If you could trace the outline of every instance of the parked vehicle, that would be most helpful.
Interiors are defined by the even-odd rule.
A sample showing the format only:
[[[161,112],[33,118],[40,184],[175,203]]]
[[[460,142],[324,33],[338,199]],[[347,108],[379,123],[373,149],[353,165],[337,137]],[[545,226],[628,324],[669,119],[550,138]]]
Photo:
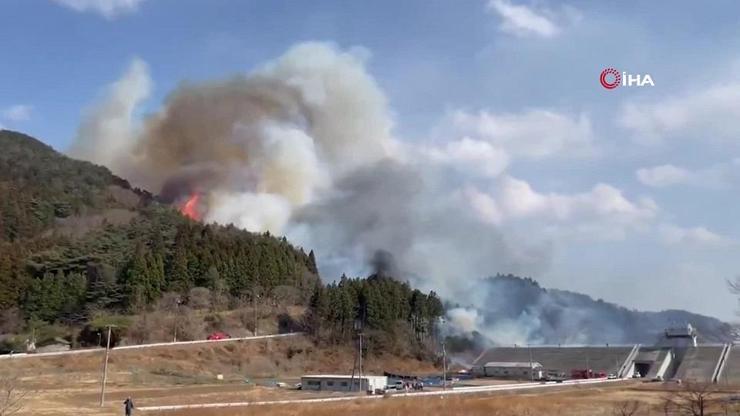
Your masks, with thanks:
[[[606,378],[607,374],[603,371],[596,372],[590,369],[573,369],[571,372],[571,379],[583,379],[602,378]]]
[[[567,378],[565,373],[560,371],[554,370],[548,370],[544,376],[541,380],[546,382],[551,381],[558,382],[558,383],[562,382]]]
[[[232,337],[228,334],[224,332],[220,331],[216,331],[211,334],[207,337],[207,340],[211,340],[211,341],[215,340],[219,340],[228,339]]]

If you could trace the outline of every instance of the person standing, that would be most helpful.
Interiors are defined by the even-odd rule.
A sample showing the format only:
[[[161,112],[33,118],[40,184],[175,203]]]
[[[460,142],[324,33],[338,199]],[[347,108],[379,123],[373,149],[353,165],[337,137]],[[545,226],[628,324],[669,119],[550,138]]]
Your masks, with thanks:
[[[125,416],[132,416],[134,411],[135,407],[134,403],[130,396],[126,398],[126,400],[122,403],[124,404]]]

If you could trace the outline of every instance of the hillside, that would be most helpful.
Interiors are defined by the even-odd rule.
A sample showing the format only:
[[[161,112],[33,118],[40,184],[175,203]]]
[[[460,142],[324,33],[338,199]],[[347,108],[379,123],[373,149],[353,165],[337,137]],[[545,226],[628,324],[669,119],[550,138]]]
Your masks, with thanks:
[[[125,180],[115,176],[106,168],[66,157],[35,139],[19,133],[0,130],[0,145],[4,150],[0,156],[0,312],[0,334],[21,331],[27,322],[37,321],[78,325],[99,313],[130,313],[148,309],[168,293],[180,294],[184,303],[190,300],[191,290],[208,297],[209,304],[225,309],[233,303],[251,296],[273,297],[276,292],[286,293],[290,287],[296,294],[289,302],[303,304],[319,280],[313,256],[291,245],[283,238],[251,233],[231,227],[203,224],[191,221],[170,206],[158,204],[149,193],[131,187]]]
[[[139,343],[171,340],[174,334],[180,340],[201,339],[214,329],[244,335],[257,331],[256,325],[264,331],[307,330],[318,346],[344,347],[353,343],[355,321],[361,322],[372,339],[366,344],[369,352],[392,351],[402,356],[433,360],[433,331],[435,322],[444,312],[441,301],[434,292],[425,295],[407,284],[386,276],[348,279],[326,286],[321,283],[313,253],[306,253],[283,238],[193,220],[146,191],[132,188],[127,181],[112,174],[107,168],[68,158],[35,139],[19,133],[0,130],[0,146],[7,150],[0,158],[0,346],[8,350],[21,350],[25,339],[34,337],[39,345],[64,337],[74,344],[95,345],[101,342],[98,329],[111,322],[117,325],[114,342]]]
[[[75,218],[92,217],[110,210],[133,210],[145,203],[151,198],[146,192],[132,189],[128,182],[114,175],[106,168],[61,156],[50,147],[27,135],[2,129],[0,133],[0,145],[3,150],[0,155],[0,241],[14,241],[38,236],[42,232]]]
[[[67,158],[35,139],[19,133],[0,130],[0,145],[6,151],[0,155],[0,341],[17,344],[24,336],[9,338],[7,334],[34,334],[51,339],[62,335],[74,342],[95,343],[95,327],[115,321],[119,326],[117,337],[127,337],[129,342],[166,341],[175,327],[180,339],[202,338],[207,329],[253,330],[256,314],[279,322],[272,327],[301,328],[311,333],[316,344],[337,346],[351,344],[357,320],[371,336],[366,345],[375,352],[392,351],[400,356],[435,359],[437,319],[446,313],[440,299],[434,292],[425,294],[396,279],[380,274],[365,279],[345,277],[327,287],[321,283],[313,254],[291,245],[285,238],[247,232],[233,227],[195,222],[146,191],[132,188],[127,181],[112,174],[107,168]],[[652,343],[666,326],[690,322],[698,328],[704,342],[722,342],[731,338],[731,326],[712,318],[681,311],[639,312],[573,292],[542,288],[532,280],[501,275],[480,281],[474,292],[483,298],[476,341],[500,343]],[[285,311],[293,305],[305,311],[305,315],[286,317]],[[80,338],[68,335],[86,326]]]
[[[528,342],[542,344],[590,343],[597,344],[643,343],[650,344],[655,343],[666,327],[690,323],[698,329],[701,343],[726,342],[733,340],[732,326],[717,319],[681,310],[669,310],[658,312],[646,312],[628,309],[612,303],[594,299],[586,295],[568,291],[542,288],[536,281],[509,275],[500,275],[484,280],[478,287],[479,292],[486,300],[486,309],[478,312],[482,315],[482,337],[501,344]]]

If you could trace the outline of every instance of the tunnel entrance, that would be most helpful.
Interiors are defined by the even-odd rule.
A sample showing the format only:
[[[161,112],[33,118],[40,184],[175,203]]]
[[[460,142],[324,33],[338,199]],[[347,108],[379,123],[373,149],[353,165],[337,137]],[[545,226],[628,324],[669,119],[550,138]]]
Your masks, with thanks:
[[[650,369],[651,365],[651,363],[635,363],[635,372],[639,374],[641,378],[642,377],[645,377],[648,373]]]

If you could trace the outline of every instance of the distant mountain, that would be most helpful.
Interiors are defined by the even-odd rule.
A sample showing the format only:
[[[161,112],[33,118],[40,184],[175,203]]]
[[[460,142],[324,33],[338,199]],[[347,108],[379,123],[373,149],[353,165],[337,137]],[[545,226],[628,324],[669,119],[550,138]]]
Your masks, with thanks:
[[[640,343],[651,344],[657,341],[666,327],[690,323],[698,329],[700,343],[729,342],[735,337],[731,325],[714,318],[681,310],[668,310],[657,312],[647,312],[632,310],[582,294],[568,291],[542,288],[535,280],[509,275],[499,275],[483,280],[476,289],[485,297],[485,308],[477,311],[482,317],[482,322],[479,326],[480,335],[492,342],[501,344],[514,343],[555,344],[575,343],[582,344],[603,344]]]

